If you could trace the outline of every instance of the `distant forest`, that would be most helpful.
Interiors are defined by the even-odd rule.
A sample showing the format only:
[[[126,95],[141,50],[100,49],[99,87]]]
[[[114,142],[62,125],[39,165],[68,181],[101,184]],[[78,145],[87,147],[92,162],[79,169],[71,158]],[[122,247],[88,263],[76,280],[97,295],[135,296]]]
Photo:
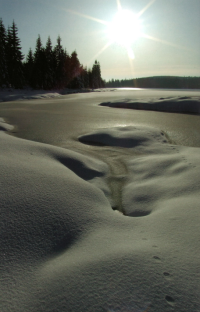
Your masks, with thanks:
[[[157,88],[178,89],[200,89],[200,77],[187,77],[165,76],[155,76],[157,77],[153,77],[139,78],[133,79],[115,80],[113,79],[107,82],[105,86],[109,88],[131,87],[132,88]]]
[[[92,69],[88,69],[80,64],[76,50],[69,55],[62,45],[60,35],[57,39],[57,43],[55,47],[52,46],[51,38],[49,36],[45,46],[43,46],[40,35],[37,37],[35,51],[30,48],[27,57],[25,58],[21,51],[21,42],[18,36],[18,29],[14,21],[13,22],[11,27],[6,30],[2,19],[0,19],[0,87],[11,87],[16,88],[31,87],[35,89],[53,89],[70,88],[74,89],[87,88],[100,88],[105,86],[105,83],[101,77],[101,70],[99,62],[95,61]]]

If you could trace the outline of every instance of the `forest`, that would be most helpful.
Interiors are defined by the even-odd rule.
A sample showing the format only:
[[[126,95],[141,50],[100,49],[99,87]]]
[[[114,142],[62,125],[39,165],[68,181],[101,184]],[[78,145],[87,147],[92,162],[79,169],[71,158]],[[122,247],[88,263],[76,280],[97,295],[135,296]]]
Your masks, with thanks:
[[[154,88],[175,89],[200,89],[200,77],[190,77],[168,76],[156,76],[154,77],[149,77],[130,79],[125,79],[121,80],[117,79],[112,79],[107,82],[105,86],[108,88],[122,88],[126,87],[131,88]]]
[[[88,69],[81,64],[76,51],[73,51],[70,56],[62,45],[60,35],[57,39],[57,43],[53,48],[50,36],[48,38],[45,46],[43,46],[40,35],[37,37],[35,51],[30,48],[26,58],[22,53],[21,41],[18,35],[18,29],[16,24],[13,20],[12,26],[10,26],[6,29],[1,18],[0,20],[0,87],[10,87],[18,89],[26,87],[31,87],[35,89],[46,89],[44,90],[69,88],[73,89],[90,88],[101,88],[105,86],[105,83],[101,76],[101,70],[99,62],[96,59],[91,69]]]

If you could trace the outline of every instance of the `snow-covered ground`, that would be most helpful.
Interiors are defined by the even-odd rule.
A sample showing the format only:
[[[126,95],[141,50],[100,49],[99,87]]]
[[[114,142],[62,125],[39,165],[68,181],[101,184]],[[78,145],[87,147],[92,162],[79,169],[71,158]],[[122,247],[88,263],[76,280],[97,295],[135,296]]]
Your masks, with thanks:
[[[48,92],[44,90],[40,90],[24,89],[18,89],[7,88],[3,89],[0,89],[0,102],[14,101],[19,100],[37,99],[48,98],[56,97],[60,96],[60,93],[56,92]]]
[[[83,90],[75,89],[68,89],[48,91],[44,90],[36,90],[28,88],[26,89],[19,89],[7,88],[1,89],[0,87],[0,102],[16,101],[16,100],[20,101],[24,100],[39,99],[46,99],[58,97],[68,94],[84,92],[90,92],[93,90],[87,89]]]
[[[14,137],[5,132],[13,128],[1,119],[0,124],[0,209],[1,213],[0,224],[0,268],[1,272],[0,303],[2,312],[13,311],[20,312],[89,311],[138,312],[199,311],[200,303],[199,293],[200,289],[199,221],[200,213],[200,149],[170,144],[164,132],[152,127],[141,125],[98,129],[78,136],[76,144],[87,145],[92,155],[80,153],[70,150]],[[97,154],[102,157],[94,157],[93,147]]]

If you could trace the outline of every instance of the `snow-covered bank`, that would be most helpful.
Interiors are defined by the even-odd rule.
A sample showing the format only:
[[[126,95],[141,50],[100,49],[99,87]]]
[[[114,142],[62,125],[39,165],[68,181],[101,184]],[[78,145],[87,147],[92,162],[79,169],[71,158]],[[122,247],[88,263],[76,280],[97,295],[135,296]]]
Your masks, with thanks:
[[[16,100],[20,101],[24,100],[39,99],[46,99],[59,97],[63,95],[77,93],[87,92],[91,92],[93,90],[89,89],[68,89],[49,91],[43,90],[23,89],[18,89],[6,88],[4,89],[0,89],[0,102],[16,101]]]
[[[119,108],[134,109],[145,110],[149,110],[165,112],[169,112],[190,113],[195,113],[200,114],[200,97],[194,96],[195,97],[189,96],[178,96],[174,97],[173,96],[164,98],[144,99],[138,99],[136,96],[135,99],[127,99],[109,102],[104,102],[99,105],[104,106]]]
[[[133,311],[166,312],[170,311],[195,312],[199,311],[200,302],[199,295],[199,227],[200,177],[198,173],[200,165],[200,148],[194,148],[174,146],[168,143],[165,134],[153,128],[136,126],[100,130],[83,135],[79,139],[82,143],[95,145],[99,150],[99,154],[110,153],[105,162],[88,156],[52,146],[20,139],[8,135],[4,131],[0,131],[0,186],[0,209],[1,213],[0,226],[0,267],[1,284],[0,289],[1,311],[29,312],[80,311]],[[126,215],[118,214],[111,207],[116,199],[115,206],[121,205]],[[11,128],[2,122],[1,129],[5,130]],[[114,197],[119,191],[120,197]]]
[[[0,89],[0,102],[3,102],[20,100],[38,99],[47,98],[51,98],[60,96],[60,93],[41,90],[22,89],[14,89],[8,88],[10,89]]]

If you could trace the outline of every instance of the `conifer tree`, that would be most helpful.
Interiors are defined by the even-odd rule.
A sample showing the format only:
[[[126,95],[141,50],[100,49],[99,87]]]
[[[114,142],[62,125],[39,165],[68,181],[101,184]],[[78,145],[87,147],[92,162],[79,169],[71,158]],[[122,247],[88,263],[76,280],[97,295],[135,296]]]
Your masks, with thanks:
[[[2,19],[0,19],[0,86],[4,85],[8,85],[8,71],[6,57],[6,32]]]
[[[56,80],[56,86],[57,88],[61,88],[65,87],[66,83],[66,64],[67,66],[66,62],[67,54],[64,50],[61,43],[61,39],[59,35],[57,39],[57,44],[54,49],[54,55],[56,66],[55,74]]]
[[[24,71],[26,82],[29,86],[34,87],[33,77],[34,63],[34,58],[33,53],[31,48],[30,47],[28,54],[26,58],[26,62],[24,64]]]
[[[22,62],[22,61],[24,57],[21,51],[20,40],[18,37],[18,30],[16,25],[14,21],[13,20],[12,26],[8,27],[7,38],[6,48],[7,64],[8,68],[9,82],[13,87],[18,88],[22,88],[24,83],[23,67]]]
[[[26,58],[26,61],[22,64],[23,57],[21,50],[20,40],[18,37],[18,30],[14,20],[13,22],[6,32],[2,19],[0,19],[0,86],[4,84],[17,88],[21,88],[25,84],[35,88],[49,89],[54,87],[61,88],[65,87],[74,88],[81,88],[88,87],[97,88],[102,87],[104,82],[101,77],[101,71],[99,62],[95,61],[91,71],[81,65],[77,55],[76,50],[69,56],[62,46],[60,36],[58,36],[56,45],[53,49],[51,39],[49,36],[44,48],[39,34],[37,38],[35,52],[30,49]]]
[[[45,51],[42,45],[42,43],[40,35],[38,35],[38,37],[36,41],[36,46],[34,56],[34,64],[33,77],[34,87],[37,88],[42,88],[43,90],[44,85],[45,67]]]
[[[54,81],[54,63],[53,56],[52,43],[50,37],[51,36],[49,36],[46,43],[45,52],[45,66],[44,71],[45,69],[44,76],[44,88],[46,89],[50,89],[53,87]]]
[[[81,80],[81,72],[83,68],[82,67],[78,58],[77,53],[75,50],[74,52],[72,52],[70,60],[70,72],[71,80],[69,86],[72,88],[82,88],[83,86],[83,82]]]
[[[100,63],[95,60],[95,62],[92,68],[92,76],[93,84],[93,88],[101,88],[103,84],[102,77],[101,79],[101,74]]]
[[[64,80],[65,82],[64,87],[68,87],[71,80],[70,73],[70,63],[71,59],[66,50],[65,51],[65,57],[64,72],[65,80]]]

